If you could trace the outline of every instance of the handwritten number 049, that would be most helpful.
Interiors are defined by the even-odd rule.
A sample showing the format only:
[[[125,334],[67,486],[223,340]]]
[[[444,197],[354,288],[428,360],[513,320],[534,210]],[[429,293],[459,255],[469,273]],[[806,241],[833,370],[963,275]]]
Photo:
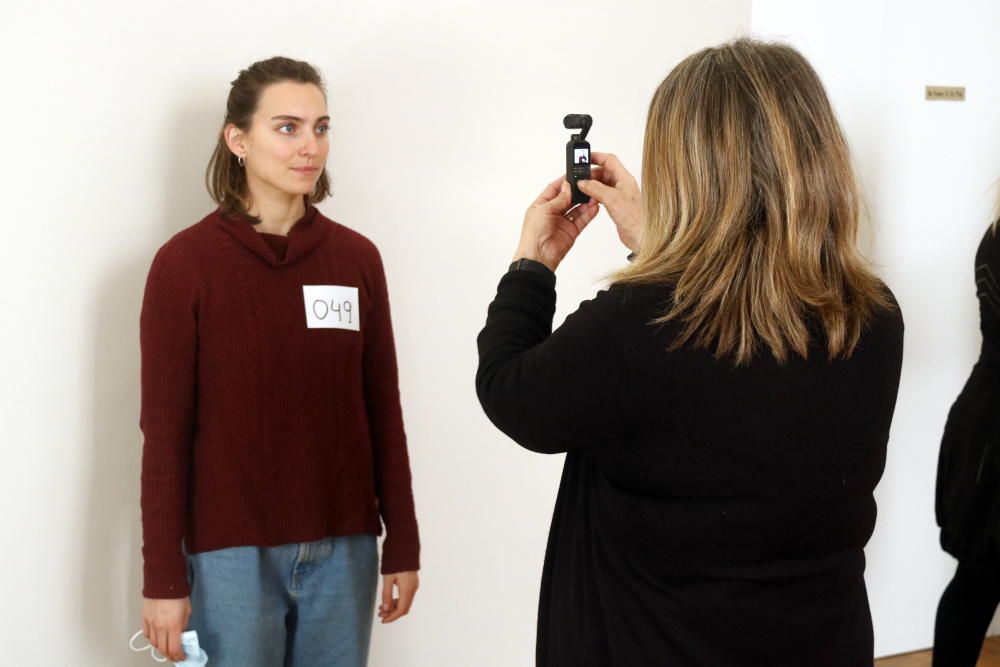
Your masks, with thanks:
[[[324,320],[332,313],[336,313],[338,318],[339,323],[344,322],[345,317],[348,324],[352,324],[352,304],[349,300],[341,302],[333,300],[328,303],[323,300],[315,300],[312,305],[314,315],[320,320]]]

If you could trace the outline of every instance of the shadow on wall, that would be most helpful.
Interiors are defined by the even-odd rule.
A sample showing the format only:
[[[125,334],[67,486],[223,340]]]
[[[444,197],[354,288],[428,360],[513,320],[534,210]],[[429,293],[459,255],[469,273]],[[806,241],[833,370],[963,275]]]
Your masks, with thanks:
[[[149,158],[165,161],[162,181],[147,188],[144,192],[161,194],[157,201],[134,201],[135,215],[128,223],[150,231],[136,236],[150,240],[105,270],[93,310],[97,314],[95,331],[82,339],[88,347],[83,357],[93,359],[91,462],[89,480],[87,522],[82,554],[70,559],[80,562],[81,614],[85,643],[80,649],[87,659],[99,659],[115,665],[145,665],[154,664],[148,652],[132,653],[127,646],[131,635],[142,628],[142,545],[139,498],[142,444],[139,422],[140,389],[139,316],[146,277],[155,251],[172,235],[198,221],[214,207],[203,186],[205,169],[216,139],[224,109],[209,108],[206,101],[218,97],[196,82],[175,96],[181,103],[174,115],[174,130],[164,136],[161,150]]]

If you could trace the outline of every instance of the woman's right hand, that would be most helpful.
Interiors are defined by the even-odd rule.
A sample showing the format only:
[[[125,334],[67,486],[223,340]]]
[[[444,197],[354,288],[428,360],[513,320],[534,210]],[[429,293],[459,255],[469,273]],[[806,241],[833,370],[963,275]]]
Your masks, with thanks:
[[[578,181],[577,185],[581,191],[592,197],[605,208],[615,224],[620,240],[630,251],[637,251],[642,236],[640,189],[635,179],[614,154],[609,153],[591,152],[591,164],[598,167],[591,166],[591,179]]]
[[[191,611],[190,597],[176,599],[143,599],[142,620],[144,634],[152,646],[162,655],[175,662],[183,661],[186,657],[181,645],[180,636],[187,626]]]

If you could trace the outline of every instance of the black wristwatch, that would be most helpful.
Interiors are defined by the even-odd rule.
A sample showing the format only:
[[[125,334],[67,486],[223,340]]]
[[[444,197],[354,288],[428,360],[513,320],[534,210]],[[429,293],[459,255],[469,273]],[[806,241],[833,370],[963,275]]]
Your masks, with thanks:
[[[554,272],[542,263],[535,260],[524,258],[520,258],[510,264],[508,271],[524,270],[538,273],[552,279],[556,278]]]
[[[554,288],[556,285],[556,275],[554,271],[540,262],[522,257],[521,259],[514,260],[507,269],[507,273],[514,271],[526,271],[530,273],[536,273],[544,278],[546,283]]]

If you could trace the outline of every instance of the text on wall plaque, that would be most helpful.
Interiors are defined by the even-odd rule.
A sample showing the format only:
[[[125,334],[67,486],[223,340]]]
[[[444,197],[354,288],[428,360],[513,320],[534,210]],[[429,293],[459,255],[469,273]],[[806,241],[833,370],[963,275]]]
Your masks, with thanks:
[[[965,101],[965,87],[926,86],[925,100],[944,101]]]

